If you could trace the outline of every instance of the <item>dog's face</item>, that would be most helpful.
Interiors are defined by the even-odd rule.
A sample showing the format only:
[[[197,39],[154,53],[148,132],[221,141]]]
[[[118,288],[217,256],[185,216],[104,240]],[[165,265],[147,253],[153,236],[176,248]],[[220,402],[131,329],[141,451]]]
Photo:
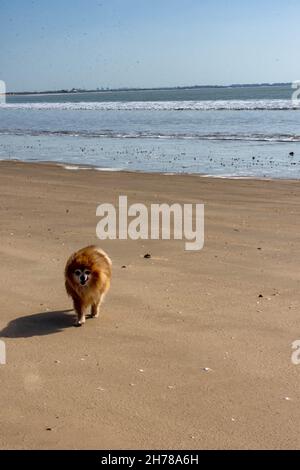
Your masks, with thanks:
[[[88,286],[91,281],[92,275],[92,273],[90,269],[86,267],[82,266],[78,267],[76,267],[73,271],[73,279],[74,283],[83,287]]]
[[[103,253],[92,246],[84,249],[80,250],[72,255],[67,262],[65,269],[65,281],[67,292],[71,295],[75,294],[81,298],[90,298],[94,295],[98,296],[100,291],[104,289],[105,286],[108,291],[111,273],[111,261],[102,254]]]

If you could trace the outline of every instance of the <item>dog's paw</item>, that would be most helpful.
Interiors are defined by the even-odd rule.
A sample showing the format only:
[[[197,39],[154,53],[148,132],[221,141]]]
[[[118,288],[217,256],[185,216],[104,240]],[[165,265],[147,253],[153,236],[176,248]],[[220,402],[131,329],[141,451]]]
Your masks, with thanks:
[[[91,318],[98,318],[100,313],[101,312],[97,312],[99,313],[91,314]]]

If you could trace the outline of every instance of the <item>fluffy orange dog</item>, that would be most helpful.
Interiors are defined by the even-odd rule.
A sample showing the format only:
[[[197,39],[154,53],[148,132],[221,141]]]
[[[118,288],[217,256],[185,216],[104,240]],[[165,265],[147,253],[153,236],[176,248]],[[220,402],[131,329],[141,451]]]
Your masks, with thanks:
[[[77,321],[76,325],[80,326],[85,323],[86,311],[88,307],[91,307],[91,317],[98,317],[101,303],[110,286],[112,262],[105,252],[95,246],[88,246],[72,254],[68,260],[65,269],[65,285],[67,293],[72,297],[74,305],[74,309],[77,315]]]

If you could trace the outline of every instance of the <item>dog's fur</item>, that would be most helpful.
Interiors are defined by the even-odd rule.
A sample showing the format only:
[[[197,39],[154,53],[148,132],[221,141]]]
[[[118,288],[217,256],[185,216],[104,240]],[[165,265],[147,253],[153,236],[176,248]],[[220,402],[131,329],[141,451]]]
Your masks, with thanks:
[[[76,325],[80,326],[85,323],[87,307],[91,307],[91,317],[98,317],[101,303],[110,286],[112,262],[105,252],[95,246],[88,246],[72,254],[68,260],[65,269],[65,285],[68,295],[72,297],[75,311],[77,315],[77,320]]]

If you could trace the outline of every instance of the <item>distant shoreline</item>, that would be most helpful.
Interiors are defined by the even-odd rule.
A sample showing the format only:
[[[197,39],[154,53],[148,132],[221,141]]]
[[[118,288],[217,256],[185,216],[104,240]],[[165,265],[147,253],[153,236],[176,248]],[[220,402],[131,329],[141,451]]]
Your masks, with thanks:
[[[154,91],[177,90],[185,90],[210,89],[240,88],[261,87],[270,87],[291,86],[292,82],[286,82],[284,83],[265,83],[243,84],[219,85],[204,85],[184,86],[170,87],[138,88],[125,88],[89,89],[79,89],[73,88],[69,90],[67,89],[56,90],[36,91],[9,92],[5,93],[9,96],[24,95],[46,95],[53,94],[51,95],[70,94],[97,93],[122,92]]]

